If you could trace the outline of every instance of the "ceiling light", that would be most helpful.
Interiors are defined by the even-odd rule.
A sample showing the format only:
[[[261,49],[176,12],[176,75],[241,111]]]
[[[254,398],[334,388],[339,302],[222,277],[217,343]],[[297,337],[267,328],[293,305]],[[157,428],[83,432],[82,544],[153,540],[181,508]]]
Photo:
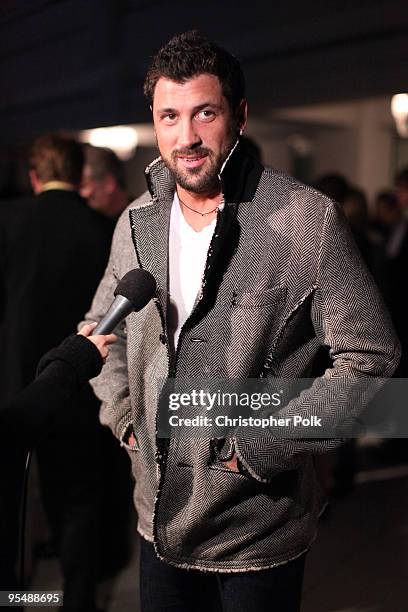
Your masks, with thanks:
[[[395,121],[398,133],[401,137],[406,138],[408,137],[408,93],[401,93],[393,96],[391,102],[391,111]]]
[[[96,147],[106,147],[112,149],[121,160],[129,160],[133,155],[138,143],[138,133],[135,127],[123,125],[115,126],[86,130],[81,133],[80,138],[82,142],[87,142]]]

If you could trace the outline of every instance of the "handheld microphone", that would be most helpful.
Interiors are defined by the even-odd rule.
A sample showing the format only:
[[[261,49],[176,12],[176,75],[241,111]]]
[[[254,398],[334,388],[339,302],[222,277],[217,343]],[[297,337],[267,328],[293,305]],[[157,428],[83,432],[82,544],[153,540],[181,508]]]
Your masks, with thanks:
[[[119,282],[114,292],[115,298],[107,312],[93,331],[91,335],[106,334],[110,334],[121,321],[125,318],[133,311],[138,311],[145,307],[155,293],[156,287],[156,282],[153,276],[148,271],[141,269],[133,269],[126,273]]]

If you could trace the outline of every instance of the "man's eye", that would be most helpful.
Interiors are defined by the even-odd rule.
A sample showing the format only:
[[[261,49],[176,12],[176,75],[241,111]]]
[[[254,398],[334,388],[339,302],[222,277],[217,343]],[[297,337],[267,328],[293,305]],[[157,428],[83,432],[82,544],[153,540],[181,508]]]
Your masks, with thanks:
[[[161,119],[167,123],[174,123],[174,122],[176,119],[176,114],[174,113],[168,113],[162,117],[163,118]]]
[[[201,121],[211,121],[215,116],[215,115],[214,111],[208,110],[202,110],[197,114],[197,118]]]

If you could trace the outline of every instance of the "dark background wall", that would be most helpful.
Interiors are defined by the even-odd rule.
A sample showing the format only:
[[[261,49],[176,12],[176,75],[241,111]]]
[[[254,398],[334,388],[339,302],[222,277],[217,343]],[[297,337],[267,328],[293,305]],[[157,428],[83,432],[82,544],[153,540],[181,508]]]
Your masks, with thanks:
[[[393,0],[316,0],[310,2],[291,0],[284,3],[269,1],[231,1],[209,0],[203,3],[155,0],[36,0],[22,1],[2,0],[0,16],[0,146],[26,141],[44,130],[60,128],[76,129],[149,120],[148,107],[142,95],[142,82],[149,58],[161,44],[174,34],[196,26],[210,37],[234,52],[242,61],[247,77],[252,112],[260,114],[272,107],[331,100],[348,99],[407,90],[406,58],[408,22],[407,2]]]

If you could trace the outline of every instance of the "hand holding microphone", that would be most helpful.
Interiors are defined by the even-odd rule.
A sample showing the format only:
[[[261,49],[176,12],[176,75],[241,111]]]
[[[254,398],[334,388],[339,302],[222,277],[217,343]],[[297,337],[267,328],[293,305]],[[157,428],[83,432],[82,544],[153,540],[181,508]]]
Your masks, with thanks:
[[[117,337],[112,333],[113,329],[133,311],[137,312],[146,306],[155,293],[156,287],[156,283],[154,277],[148,272],[142,269],[135,269],[126,273],[119,282],[114,293],[115,298],[104,317],[97,323],[91,323],[82,327],[79,333],[87,338],[95,344],[104,360],[106,360],[109,351],[108,346],[116,341]]]
[[[114,334],[103,335],[99,335],[91,336],[97,325],[97,321],[84,325],[78,333],[78,335],[81,335],[85,337],[95,345],[99,351],[102,358],[105,361],[108,356],[109,350],[108,346],[113,343],[117,341],[117,336]]]

